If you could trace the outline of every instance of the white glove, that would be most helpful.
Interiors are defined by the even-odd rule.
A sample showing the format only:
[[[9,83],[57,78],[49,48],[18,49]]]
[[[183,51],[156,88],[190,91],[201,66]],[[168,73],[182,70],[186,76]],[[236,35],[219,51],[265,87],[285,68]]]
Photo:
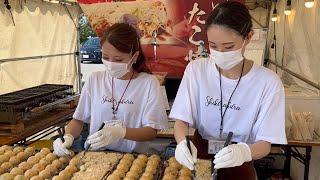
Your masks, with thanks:
[[[63,136],[65,141],[64,144],[61,139],[62,138],[57,138],[53,143],[54,154],[56,154],[58,156],[66,156],[71,155],[71,151],[67,150],[72,146],[74,139],[74,137],[70,134],[66,134]]]
[[[252,160],[251,152],[250,148],[247,144],[243,143],[239,143],[237,144],[233,144],[226,147],[222,149],[215,155],[215,160],[212,162],[216,165],[213,167],[216,169],[234,167],[239,166],[246,162],[248,162]]]
[[[86,142],[89,144],[91,144],[90,149],[95,150],[99,150],[97,149],[103,148],[119,140],[124,138],[126,133],[126,127],[120,122],[117,123],[113,122],[105,122],[103,129],[89,136]]]
[[[177,146],[175,152],[175,157],[177,161],[181,164],[185,166],[191,170],[194,170],[194,166],[197,161],[197,150],[193,143],[190,140],[190,145],[192,153],[192,156],[189,150],[187,145],[187,141],[186,140],[182,140]]]

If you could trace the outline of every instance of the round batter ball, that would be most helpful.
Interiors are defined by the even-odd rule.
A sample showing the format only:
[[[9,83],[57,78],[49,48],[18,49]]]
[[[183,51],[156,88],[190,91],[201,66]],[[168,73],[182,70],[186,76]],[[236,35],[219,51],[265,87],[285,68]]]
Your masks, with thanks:
[[[19,175],[23,175],[24,173],[24,172],[21,168],[17,167],[13,168],[10,172],[10,174],[11,174],[15,176]]]
[[[128,159],[121,159],[119,164],[130,164],[131,165],[132,164],[132,160]]]
[[[164,175],[170,174],[174,176],[177,176],[179,171],[176,169],[172,167],[167,167],[165,170],[164,174],[166,174]]]
[[[46,148],[43,148],[43,150],[42,148],[40,152],[45,155],[49,154],[50,153],[51,153],[50,149]]]
[[[146,155],[142,154],[141,154],[139,155],[138,155],[137,159],[140,159],[144,161],[145,162],[146,162],[148,161],[148,157]]]
[[[32,168],[32,165],[26,162],[21,162],[18,167],[24,171],[25,171]]]
[[[136,158],[131,154],[125,154],[122,159],[127,159],[132,161]]]
[[[0,149],[0,155],[3,155],[5,152],[3,149]]]
[[[152,173],[150,174],[155,174],[157,170],[157,168],[156,167],[148,166],[147,166],[145,170],[145,172]]]
[[[51,165],[49,165],[44,169],[48,171],[49,171],[51,175],[56,174],[54,173],[58,172],[58,169],[55,167]]]
[[[68,164],[69,160],[67,157],[61,157],[59,158],[60,162],[62,162],[64,164]]]
[[[0,147],[0,150],[7,151],[11,151],[14,149],[12,147],[7,145],[4,145]]]
[[[191,176],[180,176],[179,175],[178,180],[191,180],[192,179]]]
[[[63,179],[68,179],[73,175],[69,172],[64,170],[60,172],[59,175],[59,176],[65,178]]]
[[[80,163],[80,159],[78,158],[74,158],[70,160],[69,165],[78,166]]]
[[[47,178],[51,177],[51,172],[46,170],[42,170],[39,174],[39,176],[45,179],[49,179]]]
[[[46,155],[40,152],[39,152],[35,154],[35,157],[39,159],[40,160],[44,158],[45,158]]]
[[[19,158],[15,156],[14,156],[10,158],[9,161],[11,163],[15,166],[19,164],[21,162]]]
[[[187,169],[189,168],[184,167],[179,171],[179,175],[182,176],[192,176],[192,174],[191,170]]]
[[[24,152],[19,152],[16,156],[20,161],[20,162],[25,160],[27,156]]]
[[[63,164],[63,163],[58,160],[60,159],[55,159],[52,163],[52,165],[56,167],[58,169],[62,168]]]
[[[78,168],[77,167],[72,165],[68,165],[65,169],[65,171],[70,172],[68,173],[72,174],[78,171]]]
[[[6,163],[2,163],[1,168],[2,168],[6,171],[7,171],[13,167],[13,165],[9,162],[4,162]]]
[[[119,164],[117,167],[118,170],[123,170],[121,171],[127,172],[129,170],[130,166],[131,165],[125,164]]]
[[[143,168],[147,165],[146,164],[144,161],[140,160],[135,160],[132,165],[133,166],[138,166],[142,168]]]
[[[31,180],[43,180],[45,179],[39,176],[35,176],[30,179]]]
[[[162,180],[172,180],[176,179],[176,176],[175,176],[171,174],[168,174],[164,175],[164,176]]]
[[[40,160],[38,164],[40,164],[44,166],[46,166],[51,163],[52,162],[50,162],[45,158],[44,158]]]
[[[133,165],[130,169],[130,171],[132,171],[138,174],[142,173],[143,169],[143,167],[135,165]]]
[[[126,173],[123,171],[119,170],[115,170],[112,174],[113,174],[121,178],[121,179],[125,177]]]
[[[35,154],[36,149],[33,147],[27,147],[24,152],[28,154],[28,155],[32,155]]]
[[[38,163],[38,159],[34,156],[32,156],[28,158],[27,162],[33,165],[36,165],[34,164]]]
[[[36,176],[38,172],[34,171],[33,169],[28,169],[30,170],[27,170],[24,174],[25,177],[29,179],[34,176]]]
[[[4,173],[6,174],[0,175],[0,180],[14,180],[14,176],[13,175],[9,173]]]
[[[25,150],[23,148],[18,146],[19,147],[15,147],[13,150],[14,153],[17,154],[20,152],[23,152]]]
[[[45,169],[46,166],[43,165],[38,163],[39,164],[35,164],[32,168],[34,170],[38,172],[39,172]]]
[[[150,160],[147,162],[147,166],[157,167],[159,163],[155,160]]]
[[[57,175],[59,176],[55,176],[51,179],[54,180],[63,180],[68,179],[64,177]]]
[[[147,172],[143,173],[141,178],[149,179],[153,179],[154,176],[152,175],[154,174],[146,173]]]
[[[183,167],[182,166],[180,163],[176,162],[172,162],[170,163],[169,161],[169,166],[179,170]]]
[[[2,169],[0,165],[0,175],[5,173],[6,172],[3,168]]]
[[[8,161],[9,159],[9,157],[5,155],[0,155],[0,164],[1,164]]]
[[[15,155],[15,153],[11,151],[7,151],[3,154],[5,155],[9,157],[9,158]]]
[[[119,176],[112,174],[106,178],[108,179],[106,180],[121,180],[121,178]]]
[[[126,175],[126,178],[134,179],[138,179],[139,178],[139,174],[138,173],[133,171],[129,171]]]
[[[57,156],[55,154],[51,153],[50,153],[46,155],[45,159],[50,162],[55,161],[53,160],[57,159]]]
[[[23,175],[19,175],[15,176],[14,180],[27,180],[25,176]]]

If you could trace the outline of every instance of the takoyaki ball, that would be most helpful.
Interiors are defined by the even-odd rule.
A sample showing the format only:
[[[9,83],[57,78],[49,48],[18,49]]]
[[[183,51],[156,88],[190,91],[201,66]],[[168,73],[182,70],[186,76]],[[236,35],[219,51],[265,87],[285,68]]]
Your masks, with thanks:
[[[14,149],[12,147],[7,145],[4,145],[0,147],[0,150],[7,151],[11,151]]]
[[[0,180],[14,180],[14,176],[13,175],[9,173],[5,173],[5,174],[0,175]]]
[[[125,164],[119,164],[116,169],[121,170],[125,172],[127,172],[129,170],[130,166],[131,165]]]
[[[134,165],[130,168],[130,172],[131,171],[135,172],[139,174],[142,173],[143,169],[143,167],[135,165]]]
[[[51,153],[50,153],[46,155],[45,159],[50,162],[55,161],[53,160],[57,159],[57,156],[55,154]]]
[[[157,170],[157,168],[156,167],[148,166],[147,166],[145,170],[145,172],[152,173],[150,174],[155,174]]]
[[[154,154],[150,156],[149,159],[156,159],[161,160],[160,156],[156,154]]]
[[[65,171],[70,172],[68,173],[72,174],[78,171],[78,168],[77,167],[72,165],[68,165],[65,169]]]
[[[179,175],[178,180],[191,180],[192,179],[191,176],[180,176]]]
[[[60,172],[59,175],[59,176],[65,178],[63,179],[68,179],[73,175],[69,172],[64,170]]]
[[[67,157],[60,157],[59,160],[61,162],[64,164],[68,164],[69,160]]]
[[[192,174],[191,170],[186,167],[182,167],[182,168],[179,172],[179,176],[192,176]]]
[[[112,174],[106,178],[108,179],[106,180],[120,180],[122,179],[118,176],[114,174]]]
[[[33,147],[29,147],[25,149],[24,152],[26,153],[30,156],[34,154],[35,154],[36,149]]]
[[[142,168],[144,168],[146,165],[146,163],[141,160],[135,160],[132,165],[133,166],[138,166]]]
[[[121,159],[119,163],[120,164],[132,164],[132,160],[128,159]]]
[[[25,176],[23,175],[19,175],[15,176],[14,180],[27,180]]]
[[[68,179],[64,177],[57,175],[59,176],[55,176],[51,179],[54,180],[63,180]]]
[[[38,164],[40,164],[44,166],[46,166],[51,163],[52,162],[50,162],[45,158],[43,159],[41,159]]]
[[[5,173],[6,172],[0,165],[0,175]]]
[[[15,166],[19,164],[21,162],[19,158],[18,160],[18,157],[14,156],[10,158],[9,161],[9,162]]]
[[[43,180],[45,179],[40,176],[35,176],[30,179],[31,180]]]
[[[165,175],[164,176],[162,180],[175,180],[176,178],[177,177],[171,174],[167,174]]]
[[[147,162],[147,166],[157,167],[159,164],[156,160],[150,160]]]
[[[169,162],[169,166],[179,170],[183,167],[182,166],[180,163],[176,162]]]
[[[15,176],[19,175],[23,175],[24,173],[24,172],[21,168],[17,167],[13,168],[10,172],[10,174],[11,174]]]
[[[154,175],[150,173],[145,172],[145,173],[142,174],[141,178],[152,179],[154,178]]]
[[[39,174],[39,176],[45,179],[49,179],[47,178],[51,177],[51,172],[47,170],[42,170]]]
[[[69,165],[78,166],[80,163],[80,159],[78,158],[74,158],[70,160]]]
[[[34,156],[32,156],[28,158],[27,162],[33,165],[34,165],[39,162],[37,158]]]
[[[10,162],[6,162],[1,164],[1,168],[2,168],[6,171],[7,171],[13,167],[13,166]]]
[[[126,175],[126,178],[130,178],[131,180],[135,180],[139,178],[139,174],[138,173],[133,171],[129,171]]]
[[[45,155],[49,154],[50,153],[51,153],[50,149],[46,148],[42,148],[44,149],[41,149],[40,153],[44,154]]]
[[[38,160],[39,158],[39,161],[44,158],[45,158],[46,155],[40,152],[39,152],[35,154],[35,156]]]
[[[18,167],[24,171],[28,171],[27,170],[32,168],[32,165],[26,162],[21,162]]]
[[[37,171],[38,172],[40,172],[46,168],[47,167],[42,164],[38,163],[36,164],[31,168]]]
[[[127,159],[133,161],[135,159],[134,155],[130,154],[125,154],[122,159]]]
[[[121,179],[125,177],[126,173],[123,171],[119,170],[115,170],[112,174],[113,174],[121,178]]]
[[[24,175],[27,179],[31,179],[30,178],[37,175],[38,173],[38,172],[32,169],[27,170],[24,174]]]
[[[48,165],[45,169],[45,170],[49,171],[51,175],[52,175],[58,172],[58,169],[52,165]]]
[[[5,155],[0,155],[0,164],[1,164],[8,161],[9,159],[9,157]]]
[[[172,167],[167,167],[165,170],[164,174],[166,175],[169,174],[176,176],[178,175],[178,170]]]
[[[24,150],[22,147],[18,146],[14,148],[13,151],[16,155],[17,154],[20,152],[23,152]]]
[[[6,151],[4,154],[4,155],[9,157],[9,158],[15,155],[15,153],[11,151]]]
[[[20,162],[25,160],[27,157],[27,155],[23,152],[19,152],[16,156],[20,161]]]
[[[140,159],[144,161],[145,162],[146,162],[148,161],[148,157],[146,155],[142,154],[141,154],[139,155],[138,155],[137,159]]]
[[[60,159],[55,159],[52,163],[52,165],[56,167],[58,169],[62,168],[63,164],[63,163],[58,160]]]

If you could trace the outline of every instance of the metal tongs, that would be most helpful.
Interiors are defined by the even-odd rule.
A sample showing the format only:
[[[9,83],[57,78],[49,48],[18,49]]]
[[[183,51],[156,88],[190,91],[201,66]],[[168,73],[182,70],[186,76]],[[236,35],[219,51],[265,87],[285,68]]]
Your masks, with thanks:
[[[85,155],[89,150],[91,146],[91,144],[89,144],[85,149],[81,158],[80,157],[80,162],[82,162],[82,160],[85,156]],[[106,123],[102,123],[99,129],[98,130],[99,132],[102,128],[103,130],[103,128],[105,124]]]
[[[218,173],[217,175],[218,169],[214,169],[214,163],[213,165],[214,155],[211,160],[211,172],[212,172],[210,180],[217,180],[217,179]],[[226,147],[230,144],[233,134],[233,132],[229,132],[227,138],[225,142],[224,147]]]

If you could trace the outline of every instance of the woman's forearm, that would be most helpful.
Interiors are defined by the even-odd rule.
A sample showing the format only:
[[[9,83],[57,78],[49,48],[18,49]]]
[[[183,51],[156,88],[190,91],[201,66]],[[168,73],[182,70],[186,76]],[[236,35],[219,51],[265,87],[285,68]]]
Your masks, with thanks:
[[[136,141],[149,141],[155,139],[157,134],[157,130],[154,129],[150,127],[144,127],[140,128],[126,128],[126,134],[124,138],[129,140]]]
[[[176,141],[178,144],[183,140],[185,139],[187,134],[188,128],[187,124],[184,122],[180,120],[176,120],[174,127],[174,134]]]
[[[79,137],[81,133],[83,128],[83,124],[84,124],[82,121],[74,119],[72,119],[68,124],[65,131],[66,131],[66,134],[71,134],[75,139]]]
[[[271,149],[271,143],[264,141],[259,141],[255,143],[250,145],[249,146],[251,150],[251,155],[253,160],[261,159],[262,158],[269,154]]]

